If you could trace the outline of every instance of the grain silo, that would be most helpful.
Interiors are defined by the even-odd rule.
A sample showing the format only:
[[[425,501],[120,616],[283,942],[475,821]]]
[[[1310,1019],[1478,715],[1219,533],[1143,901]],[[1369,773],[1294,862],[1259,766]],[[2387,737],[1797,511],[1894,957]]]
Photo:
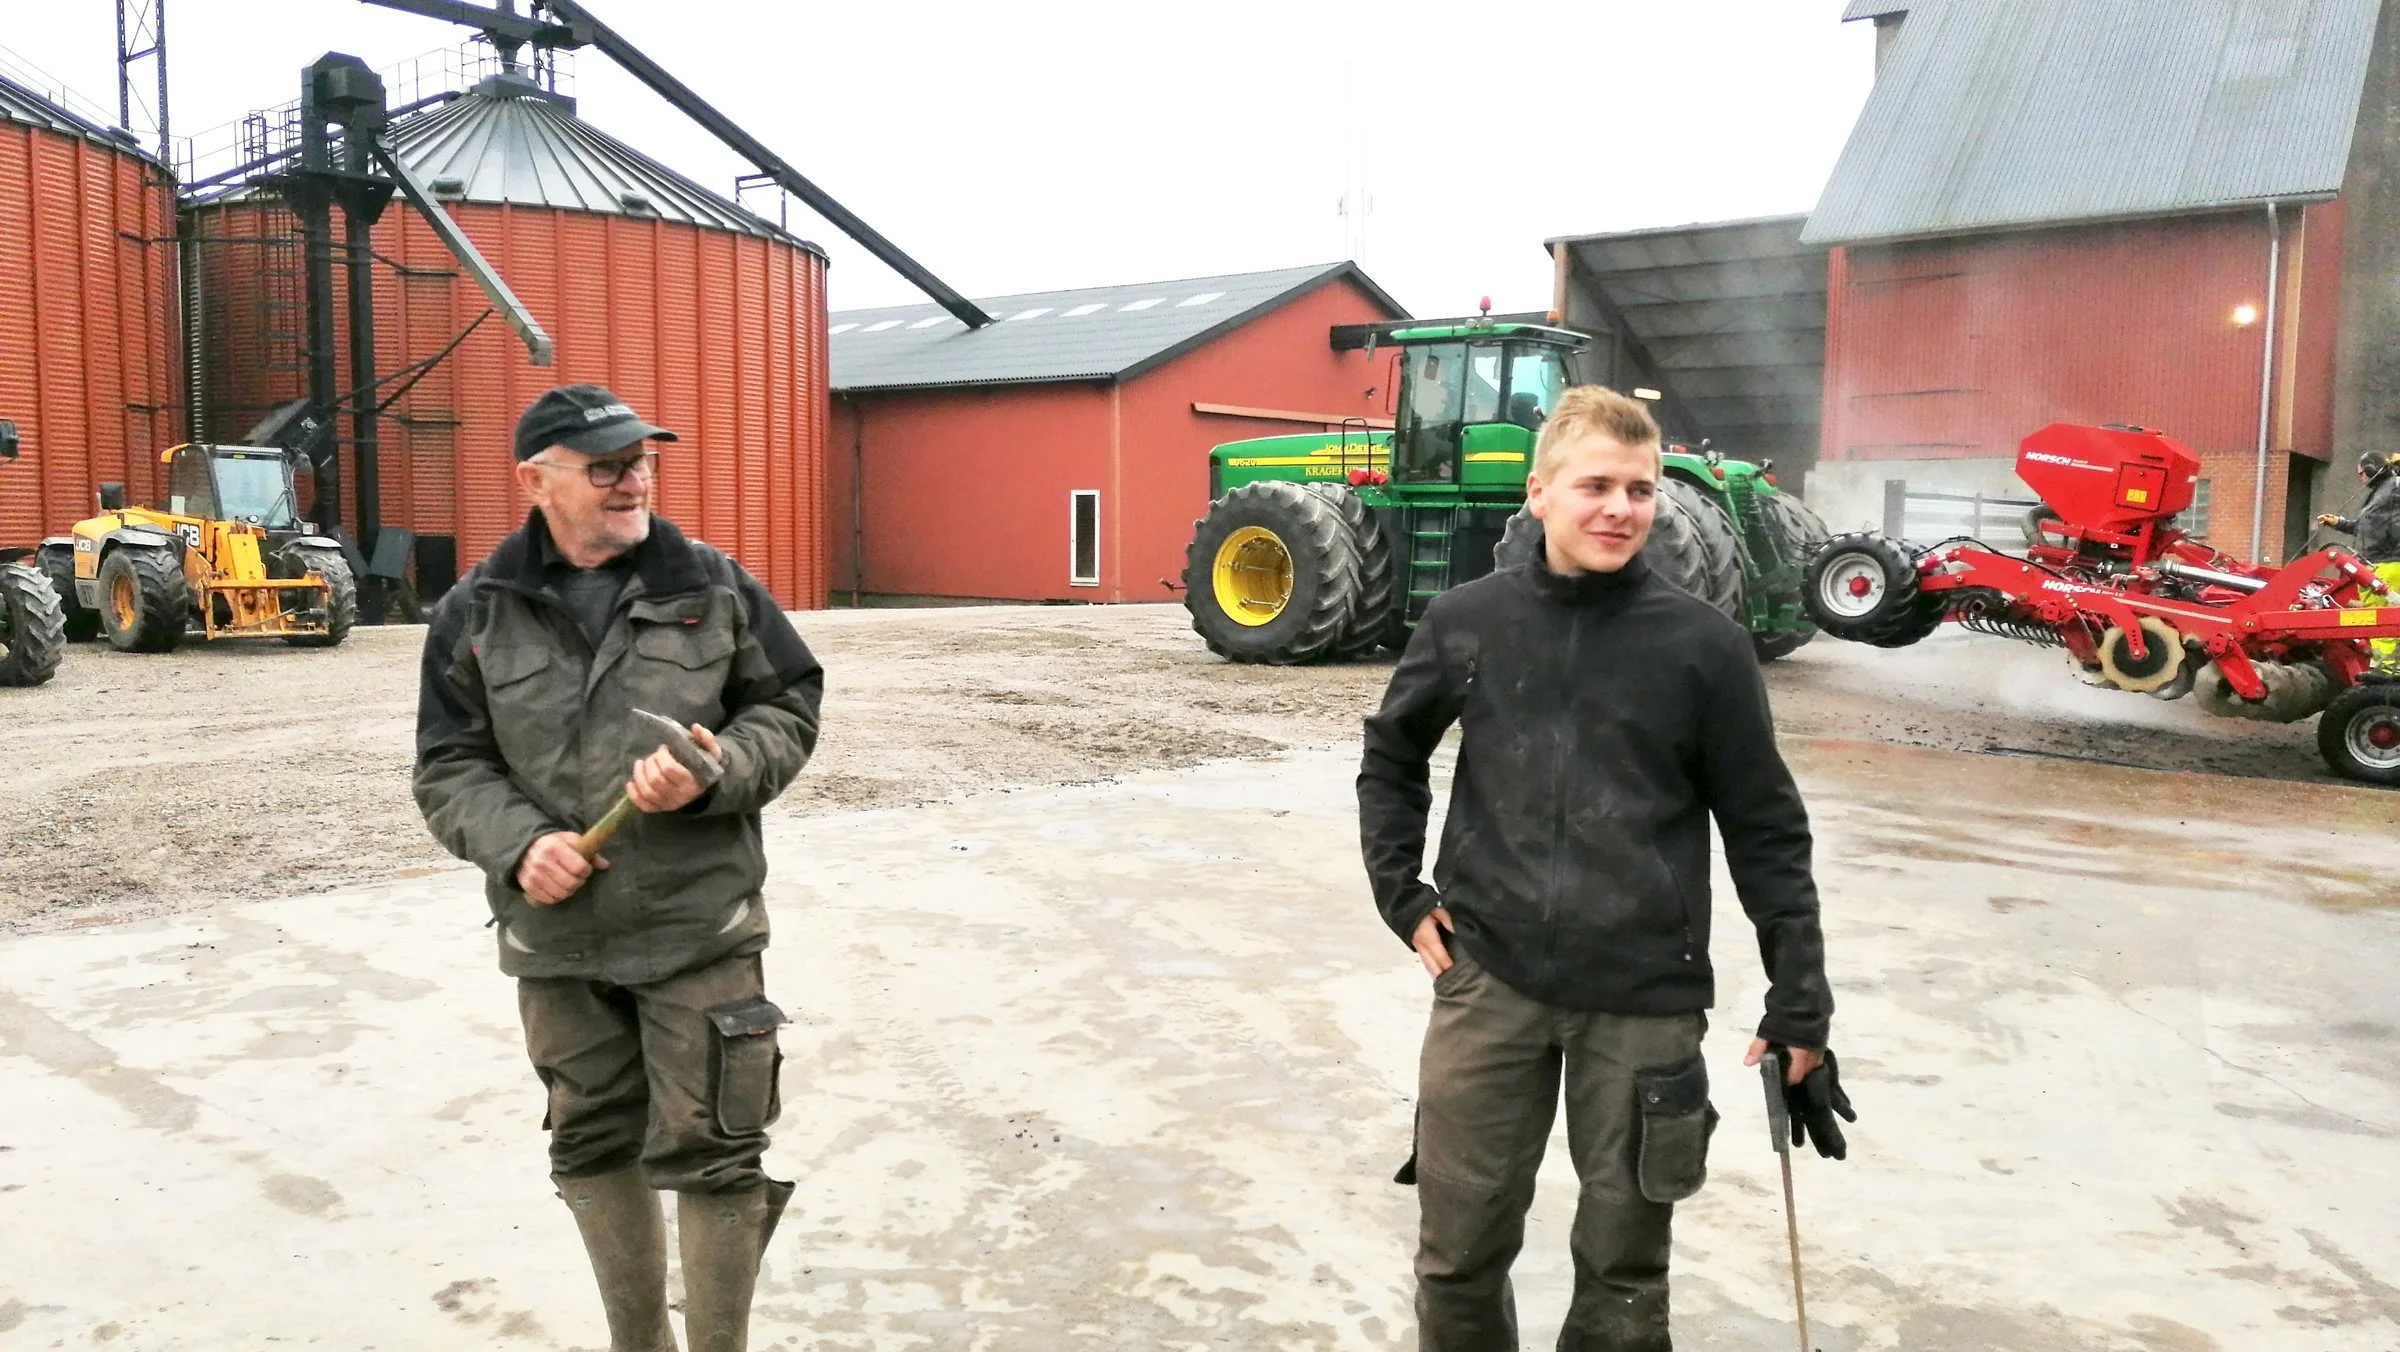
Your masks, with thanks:
[[[684,439],[662,459],[658,507],[688,531],[736,555],[789,607],[822,606],[828,581],[822,505],[827,383],[823,252],[576,118],[574,103],[512,72],[392,123],[388,141],[555,339],[555,366],[537,369],[503,324],[489,320],[398,398],[381,426],[379,456],[382,523],[415,532],[418,590],[435,594],[524,518],[510,470],[510,436],[517,413],[544,387],[563,382],[601,382]],[[206,416],[211,437],[235,438],[269,408],[307,392],[298,225],[283,202],[254,190],[187,209],[188,228],[198,239]],[[374,227],[376,370],[389,375],[436,355],[488,307],[423,218],[396,201]]]
[[[19,84],[0,77],[0,418],[15,421],[22,438],[22,460],[0,468],[0,546],[26,546],[96,511],[94,492],[100,481],[123,481],[137,501],[152,496],[159,452],[176,440],[180,422],[174,354],[173,186],[156,161],[120,135]]]

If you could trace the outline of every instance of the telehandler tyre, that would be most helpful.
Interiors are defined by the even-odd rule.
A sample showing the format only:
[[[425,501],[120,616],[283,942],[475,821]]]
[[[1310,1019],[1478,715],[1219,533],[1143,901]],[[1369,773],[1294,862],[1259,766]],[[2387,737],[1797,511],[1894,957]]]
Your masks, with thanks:
[[[50,680],[58,668],[65,644],[64,625],[57,594],[48,578],[35,567],[15,562],[0,565],[0,687],[36,686]]]
[[[189,584],[174,553],[162,548],[118,547],[105,556],[98,573],[102,630],[111,646],[120,652],[169,652],[180,644],[193,606]]]
[[[81,606],[74,588],[72,547],[64,545],[44,545],[39,552],[39,562],[57,594],[64,621],[65,638],[70,642],[87,642],[101,636],[101,620],[98,611]]]
[[[1339,508],[1301,484],[1284,481],[1261,481],[1238,486],[1216,501],[1196,524],[1184,574],[1184,600],[1195,630],[1213,652],[1234,662],[1292,665],[1330,656],[1353,627],[1361,597],[1358,552]]]
[[[297,544],[286,547],[283,554],[298,575],[313,571],[326,578],[327,590],[322,607],[327,629],[322,633],[286,635],[284,640],[289,646],[311,648],[333,647],[341,643],[357,621],[358,599],[355,578],[341,549]]]

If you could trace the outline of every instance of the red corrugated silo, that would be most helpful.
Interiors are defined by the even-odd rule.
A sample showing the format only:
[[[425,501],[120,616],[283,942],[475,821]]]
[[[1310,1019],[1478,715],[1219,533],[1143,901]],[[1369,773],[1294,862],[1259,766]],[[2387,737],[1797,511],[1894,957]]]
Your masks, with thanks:
[[[525,514],[511,474],[510,436],[517,413],[547,385],[600,382],[684,439],[662,456],[658,508],[690,532],[741,559],[787,607],[822,607],[828,582],[822,515],[827,384],[823,252],[577,119],[572,101],[505,74],[391,128],[392,144],[555,339],[556,365],[534,368],[519,340],[495,316],[398,400],[379,429],[382,521],[418,534],[421,590],[439,590],[446,570],[433,563],[449,540],[460,572],[485,555]],[[298,229],[282,203],[247,195],[191,209],[193,231],[218,242],[200,246],[210,435],[235,438],[269,407],[307,392]],[[388,375],[436,353],[489,307],[422,218],[397,198],[375,228],[377,371]]]
[[[123,481],[138,499],[151,495],[160,451],[173,442],[178,429],[174,349],[175,318],[172,185],[160,166],[119,135],[7,79],[0,79],[0,417],[17,423],[22,445],[20,462],[0,467],[0,546],[25,546],[97,511],[94,492],[100,481]]]

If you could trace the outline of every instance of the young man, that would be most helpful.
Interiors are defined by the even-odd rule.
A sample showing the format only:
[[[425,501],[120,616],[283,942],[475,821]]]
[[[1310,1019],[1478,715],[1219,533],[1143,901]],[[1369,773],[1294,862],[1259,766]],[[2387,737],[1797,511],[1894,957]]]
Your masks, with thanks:
[[[1765,691],[1746,632],[1713,608],[1654,574],[1639,554],[1656,513],[1661,434],[1644,405],[1604,388],[1568,390],[1538,436],[1528,507],[1544,526],[1544,560],[1460,585],[1430,605],[1367,728],[1359,788],[1364,856],[1382,917],[1433,977],[1434,1005],[1421,1057],[1416,1166],[1421,1212],[1416,1309],[1425,1352],[1515,1352],[1517,1327],[1509,1275],[1562,1089],[1581,1194],[1570,1241],[1576,1276],[1561,1352],[1667,1352],[1671,1204],[1699,1188],[1714,1118],[1700,1048],[1715,989],[1709,959],[1709,818],[1713,815],[1772,982],[1750,1063],[1774,1046],[1789,1049],[1791,1079],[1831,1103],[1830,1011],[1805,809],[1774,742]],[[1430,804],[1429,759],[1453,722],[1463,731],[1435,881],[1420,878]]]
[[[614,1352],[671,1352],[661,1190],[677,1191],[687,1335],[692,1352],[743,1352],[759,1258],[793,1185],[767,1178],[759,1165],[778,1106],[777,1008],[764,997],[759,954],[768,944],[759,812],[801,769],[816,742],[823,673],[770,594],[740,565],[649,511],[657,443],[677,440],[595,385],[548,390],[518,420],[516,477],[535,510],[444,598],[429,626],[423,661],[415,794],[431,830],[452,853],[484,867],[501,970],[515,978],[529,1055],[547,1096],[551,1173],[579,1228],[600,1288]],[[639,708],[677,719],[723,771],[707,789],[632,713]],[[642,812],[589,860],[575,843],[625,793]]]

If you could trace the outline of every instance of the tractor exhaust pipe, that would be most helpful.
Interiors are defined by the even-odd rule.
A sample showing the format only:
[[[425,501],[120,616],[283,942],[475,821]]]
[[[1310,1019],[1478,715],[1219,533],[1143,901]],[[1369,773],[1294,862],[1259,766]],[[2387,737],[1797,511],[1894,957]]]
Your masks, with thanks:
[[[2257,661],[2253,664],[2266,686],[2266,697],[2255,702],[2244,698],[2228,684],[2218,664],[2210,663],[2194,680],[2193,695],[2200,707],[2209,714],[2252,721],[2287,723],[2304,720],[2323,711],[2335,695],[2335,678],[2320,664]]]
[[[2267,580],[2225,572],[2170,559],[2159,562],[2161,572],[2192,582],[2235,589],[2247,593],[2255,593],[2265,588]]]

